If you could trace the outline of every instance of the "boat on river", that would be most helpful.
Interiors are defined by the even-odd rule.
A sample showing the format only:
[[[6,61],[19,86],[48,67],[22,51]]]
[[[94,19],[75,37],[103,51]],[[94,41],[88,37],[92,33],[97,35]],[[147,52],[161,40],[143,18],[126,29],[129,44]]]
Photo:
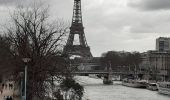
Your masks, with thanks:
[[[147,88],[148,89],[153,91],[157,91],[158,90],[157,83],[148,83]]]
[[[158,92],[162,94],[169,95],[170,95],[170,82],[159,82],[158,85]]]
[[[125,79],[122,81],[122,85],[130,87],[139,88],[146,88],[147,84],[148,83],[144,80],[140,80],[130,79]]]

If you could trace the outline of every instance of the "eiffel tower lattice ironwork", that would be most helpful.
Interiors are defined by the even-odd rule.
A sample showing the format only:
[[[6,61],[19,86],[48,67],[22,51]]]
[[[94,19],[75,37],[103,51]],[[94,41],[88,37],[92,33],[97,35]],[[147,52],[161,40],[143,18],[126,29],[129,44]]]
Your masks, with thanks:
[[[87,43],[85,35],[84,30],[82,19],[81,4],[81,0],[74,0],[74,5],[73,12],[72,23],[70,29],[70,33],[65,47],[64,48],[64,54],[68,54],[69,56],[76,55],[86,58],[87,57],[92,57],[92,55],[90,51],[90,48]],[[73,43],[75,38],[74,38],[76,34],[79,36],[79,45],[74,45]]]

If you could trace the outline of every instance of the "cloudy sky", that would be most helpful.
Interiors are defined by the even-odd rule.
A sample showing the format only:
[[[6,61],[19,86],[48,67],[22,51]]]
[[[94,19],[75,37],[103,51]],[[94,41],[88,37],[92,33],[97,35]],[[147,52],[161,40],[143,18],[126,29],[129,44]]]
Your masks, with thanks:
[[[94,56],[100,56],[104,52],[111,50],[115,50],[119,51],[123,50],[128,51],[138,51],[143,52],[149,50],[155,50],[155,39],[159,37],[170,37],[170,0],[82,0],[83,23],[85,28],[85,32],[88,44],[91,48],[91,50]],[[38,0],[50,6],[50,12],[51,18],[55,19],[60,18],[71,21],[73,4],[73,0]],[[18,4],[28,5],[31,0],[0,0],[0,24],[6,22],[8,17],[9,11],[10,9],[14,9]]]

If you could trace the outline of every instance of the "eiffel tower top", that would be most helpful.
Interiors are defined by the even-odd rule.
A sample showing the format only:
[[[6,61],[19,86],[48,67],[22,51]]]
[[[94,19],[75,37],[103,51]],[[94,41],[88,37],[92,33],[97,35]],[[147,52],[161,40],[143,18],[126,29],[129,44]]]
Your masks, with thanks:
[[[90,51],[90,48],[87,43],[85,35],[84,30],[82,19],[81,4],[81,0],[74,0],[73,14],[71,27],[70,28],[70,33],[65,47],[64,48],[63,53],[68,55],[70,56],[74,55],[78,55],[84,58],[91,57],[92,57],[92,55]],[[78,35],[79,37],[79,45],[77,45],[73,44],[75,35]]]
[[[81,0],[74,0],[73,14],[72,19],[72,24],[70,28],[70,34],[78,34],[79,35],[80,45],[84,47],[88,47],[88,45],[85,37],[83,24],[82,19],[81,4]],[[71,41],[71,46],[73,42],[74,41]]]
[[[74,0],[73,14],[72,21],[72,26],[75,26],[73,25],[78,26],[84,27],[83,26],[82,18],[81,5],[81,0]]]

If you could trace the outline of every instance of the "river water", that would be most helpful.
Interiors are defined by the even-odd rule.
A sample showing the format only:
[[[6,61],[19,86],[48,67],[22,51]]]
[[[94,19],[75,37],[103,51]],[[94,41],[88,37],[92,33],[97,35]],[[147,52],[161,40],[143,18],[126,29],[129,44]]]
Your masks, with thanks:
[[[84,86],[85,90],[84,98],[82,99],[87,100],[170,100],[170,96],[164,95],[159,94],[157,91],[152,91],[145,89],[134,88],[123,86],[122,86],[120,82],[114,82],[114,84],[112,85],[103,85],[101,79],[97,79],[84,76],[77,76],[76,78],[79,83]]]

